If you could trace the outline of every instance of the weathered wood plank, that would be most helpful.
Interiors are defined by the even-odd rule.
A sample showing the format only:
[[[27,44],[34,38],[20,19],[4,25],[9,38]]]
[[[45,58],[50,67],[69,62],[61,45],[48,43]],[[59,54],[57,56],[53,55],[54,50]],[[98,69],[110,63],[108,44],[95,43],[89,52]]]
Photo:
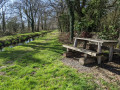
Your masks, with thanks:
[[[89,57],[85,58],[87,57],[83,57],[79,59],[79,63],[82,65],[85,65],[90,64],[95,62],[95,58]]]
[[[97,39],[87,38],[83,38],[73,37],[76,39],[88,41],[100,43],[118,43],[118,41],[116,40],[103,40]]]
[[[98,43],[98,48],[97,52],[100,53],[102,53],[102,47],[101,49],[102,44],[100,43]],[[99,64],[101,64],[101,61],[102,57],[100,56],[97,57],[98,63]]]
[[[109,54],[109,61],[112,61],[113,53],[114,47],[112,47],[114,46],[110,47]]]
[[[77,41],[79,40],[75,39],[74,41],[74,45],[72,46],[77,47]]]
[[[86,49],[87,41],[84,41],[83,49]]]
[[[67,48],[67,52],[69,52],[71,50]]]
[[[80,52],[93,56],[98,56],[102,54],[103,53],[98,53],[94,51],[88,50],[82,48],[78,48],[66,45],[63,45],[63,47],[74,50]]]

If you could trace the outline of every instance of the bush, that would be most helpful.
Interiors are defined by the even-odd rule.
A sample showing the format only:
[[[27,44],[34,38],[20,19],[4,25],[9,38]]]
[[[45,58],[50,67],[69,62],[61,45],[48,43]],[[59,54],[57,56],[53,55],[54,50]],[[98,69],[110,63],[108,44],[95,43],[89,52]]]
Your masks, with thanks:
[[[98,33],[100,39],[110,40],[114,40],[118,38],[117,34],[118,35],[117,29],[116,31],[114,27],[115,26],[109,26],[108,29],[105,25],[104,27],[104,30]]]
[[[82,18],[81,21],[81,22],[76,21],[74,26],[76,31],[80,32],[79,33],[83,31],[90,32],[92,32],[92,29],[94,25],[94,21],[92,20],[87,20],[86,18]]]

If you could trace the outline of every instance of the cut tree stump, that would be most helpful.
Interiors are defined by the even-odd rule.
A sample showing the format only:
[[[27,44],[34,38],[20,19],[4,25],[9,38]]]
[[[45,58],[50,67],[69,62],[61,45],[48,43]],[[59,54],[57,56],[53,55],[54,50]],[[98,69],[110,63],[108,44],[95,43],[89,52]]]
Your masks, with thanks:
[[[69,58],[73,57],[73,52],[67,52],[63,54],[64,57],[68,57]]]
[[[85,58],[87,57],[82,57],[79,59],[79,63],[82,65],[85,65],[95,63],[95,58],[89,57]]]
[[[95,57],[90,57],[89,55],[89,57],[85,55],[84,56],[84,57],[79,58],[79,63],[82,65],[86,65],[90,64],[95,63],[97,58]],[[103,56],[101,57],[101,61],[105,62],[103,61],[107,60],[107,57]]]

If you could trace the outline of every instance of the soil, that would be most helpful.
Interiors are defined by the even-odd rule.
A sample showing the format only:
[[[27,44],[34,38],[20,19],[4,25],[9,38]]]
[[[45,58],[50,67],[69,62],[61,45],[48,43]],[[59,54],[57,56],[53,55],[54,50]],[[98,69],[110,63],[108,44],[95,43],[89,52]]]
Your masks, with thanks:
[[[113,83],[119,85],[120,85],[120,57],[115,58],[117,57],[115,56],[112,62],[110,62],[106,61],[101,63],[103,64],[99,65],[96,63],[91,64],[84,66],[79,63],[79,59],[75,57],[71,57],[62,59],[62,62],[66,65],[71,67],[77,69],[78,72],[81,73],[85,73],[92,74],[94,76],[95,80],[95,81],[97,84],[102,86],[100,79],[102,79],[107,82],[109,83]]]

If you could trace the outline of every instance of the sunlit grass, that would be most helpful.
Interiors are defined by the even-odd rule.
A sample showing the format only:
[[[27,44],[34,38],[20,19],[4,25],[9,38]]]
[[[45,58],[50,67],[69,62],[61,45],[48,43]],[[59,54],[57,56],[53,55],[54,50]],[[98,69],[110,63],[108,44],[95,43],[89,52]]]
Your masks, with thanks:
[[[93,90],[97,88],[98,87],[97,84],[94,83],[94,79],[93,76],[90,75],[77,73],[77,70],[71,68],[64,65],[63,64],[60,60],[63,58],[62,55],[64,52],[64,50],[61,44],[58,40],[58,32],[56,31],[53,32],[48,34],[44,37],[43,37],[31,42],[31,43],[20,46],[15,47],[11,49],[9,48],[5,51],[4,52],[0,52],[0,64],[1,68],[0,71],[1,72],[4,74],[0,74],[0,90],[32,90],[30,89],[39,90],[52,90],[56,89],[61,90]]]
[[[42,31],[40,32],[28,33],[22,34],[12,35],[8,36],[0,37],[0,47],[8,45],[15,43],[17,43],[25,40],[29,38],[42,35],[48,32],[49,31]]]

